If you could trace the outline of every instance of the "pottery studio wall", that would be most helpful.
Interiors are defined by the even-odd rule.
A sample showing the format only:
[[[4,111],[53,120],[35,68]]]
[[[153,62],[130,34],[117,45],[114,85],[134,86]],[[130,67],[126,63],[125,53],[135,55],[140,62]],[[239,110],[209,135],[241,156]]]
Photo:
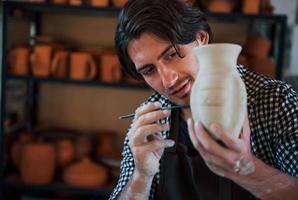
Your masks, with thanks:
[[[135,90],[119,88],[90,87],[86,86],[54,84],[41,84],[38,105],[38,120],[39,124],[49,126],[61,126],[85,131],[103,129],[110,129],[124,134],[131,120],[118,120],[118,116],[133,111],[142,100],[149,96],[152,92],[148,90]],[[82,16],[56,13],[52,14],[48,13],[43,16],[42,31],[43,35],[48,35],[74,43],[83,48],[90,48],[113,47],[114,43],[114,32],[116,25],[116,17],[91,16],[87,15]],[[242,45],[246,39],[247,27],[242,24],[223,24],[220,22],[212,22],[211,25],[215,34],[215,40],[219,42],[236,42]],[[25,22],[17,25],[14,24],[13,28],[10,32],[13,41],[19,43],[25,43],[28,39],[28,33],[21,33],[27,30],[28,23]]]

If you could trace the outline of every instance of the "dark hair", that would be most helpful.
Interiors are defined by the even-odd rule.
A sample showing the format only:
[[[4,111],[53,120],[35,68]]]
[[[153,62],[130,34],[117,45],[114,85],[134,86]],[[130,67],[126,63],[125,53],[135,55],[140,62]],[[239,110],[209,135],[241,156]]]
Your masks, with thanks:
[[[125,6],[120,13],[115,36],[115,45],[123,71],[132,77],[138,79],[143,79],[143,77],[136,71],[135,66],[128,54],[128,46],[129,42],[140,37],[144,33],[150,33],[162,39],[171,43],[179,54],[177,47],[178,44],[188,44],[196,40],[197,32],[201,30],[206,31],[209,35],[209,42],[212,42],[213,38],[211,30],[204,14],[197,8],[189,4],[181,2],[178,0],[130,0]]]

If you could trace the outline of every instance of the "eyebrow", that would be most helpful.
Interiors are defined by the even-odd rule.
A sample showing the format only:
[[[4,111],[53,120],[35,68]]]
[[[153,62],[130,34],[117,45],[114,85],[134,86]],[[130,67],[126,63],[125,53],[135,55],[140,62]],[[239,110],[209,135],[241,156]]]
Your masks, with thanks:
[[[170,45],[163,50],[162,53],[158,56],[158,60],[162,58],[160,57],[163,57],[172,47],[173,49],[173,45],[172,44]],[[137,72],[140,73],[142,73],[140,72],[149,66],[153,65],[151,64],[146,64],[137,69]]]

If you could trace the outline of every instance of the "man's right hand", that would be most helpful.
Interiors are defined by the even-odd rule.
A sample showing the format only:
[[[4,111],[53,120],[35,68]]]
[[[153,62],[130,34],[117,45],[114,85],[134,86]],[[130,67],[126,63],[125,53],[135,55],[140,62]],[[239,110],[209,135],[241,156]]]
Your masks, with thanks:
[[[162,131],[166,131],[170,129],[168,124],[159,124],[158,122],[159,120],[169,116],[171,111],[167,110],[157,110],[161,107],[159,102],[155,102],[153,103],[149,103],[143,106],[139,107],[136,111],[135,117],[133,121],[132,127],[128,133],[129,145],[131,149],[134,158],[135,166],[135,172],[141,175],[149,178],[154,176],[158,172],[159,168],[159,161],[163,153],[164,148],[174,146],[174,140],[163,139],[158,133]]]

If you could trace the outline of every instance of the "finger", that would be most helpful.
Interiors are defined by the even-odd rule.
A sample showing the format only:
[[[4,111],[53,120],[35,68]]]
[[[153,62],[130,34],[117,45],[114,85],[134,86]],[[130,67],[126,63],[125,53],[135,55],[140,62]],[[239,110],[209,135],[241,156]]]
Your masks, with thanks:
[[[154,123],[159,120],[164,118],[169,117],[169,116],[171,112],[170,110],[157,110],[159,111],[154,111],[141,115],[136,121],[136,125],[137,127],[142,126],[147,124],[151,124]]]
[[[144,142],[148,142],[147,137],[150,135],[154,134],[158,132],[165,131],[169,130],[169,125],[167,124],[152,124],[144,126],[138,128],[134,134],[129,138],[132,146],[137,146],[143,144]]]
[[[143,150],[148,152],[152,152],[160,150],[165,148],[174,146],[175,142],[174,140],[167,139],[163,140],[165,139],[161,140],[154,140],[150,142],[145,144],[143,147],[144,147]]]
[[[188,118],[187,120],[188,132],[192,143],[194,147],[198,150],[200,144],[199,143],[198,139],[197,139],[194,127],[194,122],[192,118]]]
[[[246,143],[246,144],[250,144],[250,134],[251,132],[249,124],[249,119],[247,114],[246,114],[244,122],[242,134],[243,138]]]
[[[240,152],[242,148],[242,144],[244,144],[238,138],[234,137],[223,130],[223,128],[218,124],[212,124],[210,128],[213,133],[216,134],[217,138],[219,138],[229,149],[234,150],[238,152]]]
[[[152,102],[151,104],[151,102],[142,106],[138,108],[137,109],[135,112],[135,118],[137,118],[142,115],[146,113],[151,112],[160,108],[161,105],[160,102],[156,101],[157,102]]]
[[[229,149],[223,147],[211,137],[207,131],[206,131],[201,123],[197,123],[199,124],[195,124],[195,129],[197,137],[197,138],[199,141],[200,147],[201,149],[199,150],[201,154],[205,155],[205,157],[208,155],[212,155],[221,159],[224,160],[231,165],[235,162],[234,161],[238,158],[238,153],[235,152]]]

